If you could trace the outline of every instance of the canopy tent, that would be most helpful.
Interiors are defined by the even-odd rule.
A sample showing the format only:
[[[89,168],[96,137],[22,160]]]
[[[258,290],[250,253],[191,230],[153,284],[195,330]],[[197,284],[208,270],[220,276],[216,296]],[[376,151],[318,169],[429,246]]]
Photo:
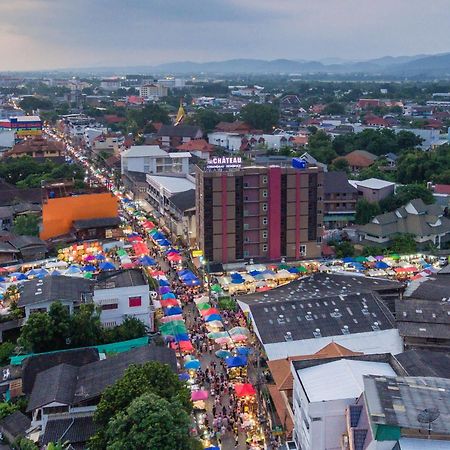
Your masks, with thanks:
[[[159,293],[161,294],[165,294],[171,292],[171,291],[170,287],[166,286],[163,286],[159,288]]]
[[[224,350],[221,349],[221,350],[216,351],[215,354],[217,357],[223,359],[232,357],[232,353],[230,351]]]
[[[171,307],[174,306],[180,306],[180,305],[179,301],[175,298],[168,298],[170,299],[162,300],[160,302],[161,306],[165,308]],[[172,313],[171,315],[173,315]]]
[[[164,324],[175,321],[183,321],[183,319],[182,315],[175,315],[173,316],[165,316],[160,318],[159,321]]]
[[[116,268],[116,267],[113,263],[109,261],[105,261],[99,265],[100,270],[105,271],[115,270]]]
[[[382,261],[377,261],[374,266],[375,268],[380,269],[386,269],[390,267],[386,262]]]
[[[220,314],[219,310],[216,308],[208,308],[210,309],[205,309],[200,311],[200,313],[202,316],[203,317],[208,316],[214,314]]]
[[[180,373],[178,376],[179,380],[181,381],[185,381],[189,380],[190,377],[188,373]]]
[[[219,314],[213,314],[208,316],[205,319],[206,322],[219,321],[223,320]]]
[[[170,316],[175,315],[182,314],[182,308],[178,306],[174,306],[163,309],[166,316]]]
[[[149,266],[156,265],[156,261],[154,259],[147,255],[145,255],[138,260],[139,264],[145,266]]]
[[[199,303],[197,306],[198,310],[207,310],[212,309],[212,308],[211,304],[207,303]]]
[[[170,292],[163,294],[162,297],[163,300],[174,299],[176,298],[175,294],[173,292]]]
[[[226,357],[225,362],[228,368],[243,367],[247,365],[247,358],[244,356],[236,356],[234,357],[227,358]]]
[[[192,391],[191,394],[191,400],[195,402],[196,401],[207,400],[208,398],[208,391],[204,390],[200,390],[196,391]]]
[[[190,352],[194,351],[194,348],[191,342],[189,341],[181,341],[179,342],[172,342],[170,345],[173,350],[178,350],[184,352]]]
[[[237,396],[240,397],[252,396],[256,395],[256,391],[254,387],[249,383],[235,383],[234,386],[235,391]]]
[[[242,334],[248,336],[250,335],[250,331],[245,327],[237,326],[238,327],[234,327],[229,330],[230,335],[235,335]]]
[[[194,359],[189,361],[188,361],[184,364],[184,368],[189,369],[197,370],[198,369],[201,367],[201,364],[199,360]]]
[[[165,279],[160,279],[159,282],[159,286],[170,286],[170,283]]]
[[[97,270],[96,267],[90,264],[87,265],[82,268],[83,271],[88,272],[95,272]]]

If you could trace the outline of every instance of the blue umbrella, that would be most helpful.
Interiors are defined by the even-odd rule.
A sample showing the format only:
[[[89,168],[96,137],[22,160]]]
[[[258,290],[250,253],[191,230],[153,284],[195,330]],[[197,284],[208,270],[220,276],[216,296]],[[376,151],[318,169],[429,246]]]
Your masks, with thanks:
[[[201,364],[199,360],[193,359],[195,360],[191,360],[185,363],[184,366],[187,369],[195,369],[195,370],[201,367]]]
[[[390,267],[388,264],[383,261],[380,261],[376,262],[374,267],[378,269],[386,269]]]
[[[156,265],[156,261],[152,258],[149,256],[143,256],[143,257],[139,259],[139,264],[143,265],[144,266],[149,266]]]
[[[162,295],[162,300],[172,299],[176,299],[176,297],[174,293],[170,292]]]
[[[183,333],[181,334],[176,334],[175,337],[175,341],[178,342],[185,341],[189,341],[189,337],[187,333]]]
[[[14,276],[18,281],[27,280],[27,276],[25,274],[21,273],[13,273],[15,274],[11,274],[11,276]]]
[[[106,260],[106,257],[105,256],[101,254],[98,254],[95,256],[97,260],[102,261]]]
[[[159,286],[170,286],[170,284],[167,280],[161,279],[159,281]]]
[[[170,316],[175,315],[182,314],[182,310],[180,307],[176,306],[168,308],[165,309],[166,316]]]
[[[248,356],[250,353],[251,351],[252,350],[246,347],[236,347],[235,351],[236,351],[238,355],[243,356]]]
[[[83,267],[83,270],[87,272],[92,272],[96,271],[96,267],[92,265],[87,265]]]
[[[27,272],[26,273],[27,276],[35,276],[39,274],[39,270],[37,269],[32,269]]]
[[[259,275],[263,272],[260,271],[255,270],[251,271],[250,270],[249,274],[254,277],[254,276]]]
[[[57,270],[53,270],[50,274],[52,276],[59,276],[63,274],[61,272]]]
[[[232,353],[230,351],[224,350],[221,349],[221,350],[216,351],[215,354],[217,357],[223,359],[228,358],[232,356]]]
[[[228,368],[241,367],[246,366],[247,364],[247,358],[244,356],[235,356],[237,357],[233,357],[227,358],[226,357],[225,362]]]
[[[115,265],[112,262],[106,261],[99,265],[100,270],[107,271],[111,270],[115,270],[116,269]]]
[[[72,265],[66,270],[65,274],[76,274],[81,273],[81,269],[78,266]]]
[[[341,260],[345,263],[347,263],[354,262],[354,258],[352,257],[345,257]]]
[[[205,448],[205,450],[220,450],[220,448],[216,446],[212,446]]]
[[[0,277],[0,283],[2,283],[6,281],[6,280],[4,277]]]
[[[293,273],[294,274],[299,272],[299,269],[296,267],[292,267],[288,269],[289,274],[290,273]]]
[[[217,320],[221,321],[222,319],[220,315],[216,314],[212,314],[212,315],[207,316],[205,320],[206,322],[210,322],[216,320]]]
[[[183,283],[188,286],[193,286],[201,284],[199,283],[201,282],[197,279],[193,280],[183,280]]]
[[[189,374],[185,373],[180,373],[178,376],[179,380],[184,381],[190,380],[188,379],[190,378]]]

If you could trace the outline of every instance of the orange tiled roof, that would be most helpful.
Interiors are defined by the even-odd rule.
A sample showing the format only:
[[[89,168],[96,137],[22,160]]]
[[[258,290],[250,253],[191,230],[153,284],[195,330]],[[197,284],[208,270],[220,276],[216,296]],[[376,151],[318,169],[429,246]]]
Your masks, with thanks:
[[[176,150],[185,151],[194,151],[209,152],[213,151],[214,147],[214,146],[210,144],[204,139],[195,139],[184,143],[176,148],[178,149]]]

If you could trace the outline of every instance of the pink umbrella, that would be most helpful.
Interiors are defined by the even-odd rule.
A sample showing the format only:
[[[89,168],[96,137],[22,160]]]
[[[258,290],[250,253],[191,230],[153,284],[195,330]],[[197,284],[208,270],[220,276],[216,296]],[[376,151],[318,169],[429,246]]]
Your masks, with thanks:
[[[200,390],[196,391],[193,391],[191,394],[191,400],[193,401],[197,401],[206,400],[208,397],[208,392],[205,390]]]
[[[229,337],[222,337],[215,339],[215,342],[220,345],[228,344],[232,343],[232,339]]]
[[[84,258],[86,262],[87,261],[92,261],[96,259],[96,257],[92,255],[88,255]]]
[[[247,340],[248,337],[242,334],[239,334],[232,337],[232,338],[234,342],[241,342]]]
[[[166,323],[179,320],[183,320],[183,316],[180,314],[178,315],[168,316],[162,317],[159,319],[161,323]]]

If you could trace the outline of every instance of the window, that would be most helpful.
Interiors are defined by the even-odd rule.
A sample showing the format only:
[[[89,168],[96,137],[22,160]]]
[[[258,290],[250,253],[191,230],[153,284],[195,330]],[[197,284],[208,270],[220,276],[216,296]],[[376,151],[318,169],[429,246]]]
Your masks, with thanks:
[[[267,204],[265,203],[263,203],[262,208],[264,212],[267,212]]]
[[[300,253],[300,255],[305,256],[306,256],[306,245],[300,245],[299,249]]]
[[[267,244],[263,244],[263,251],[266,252],[268,251],[268,245]]]
[[[267,176],[263,176],[262,179],[262,181],[265,185],[267,183],[268,179],[268,177]]]
[[[105,310],[111,310],[118,309],[118,305],[116,302],[115,304],[111,303],[112,304],[105,304],[101,306],[102,311]]]
[[[267,231],[263,231],[262,235],[263,239],[267,239],[268,233],[267,235]]]
[[[267,194],[267,190],[263,190],[262,194],[263,196],[263,197],[267,198],[268,192]]]
[[[267,217],[263,217],[262,221],[263,225],[267,225],[268,224],[268,220]]]
[[[142,301],[140,296],[135,296],[137,297],[129,297],[129,307],[138,307],[142,305]]]

